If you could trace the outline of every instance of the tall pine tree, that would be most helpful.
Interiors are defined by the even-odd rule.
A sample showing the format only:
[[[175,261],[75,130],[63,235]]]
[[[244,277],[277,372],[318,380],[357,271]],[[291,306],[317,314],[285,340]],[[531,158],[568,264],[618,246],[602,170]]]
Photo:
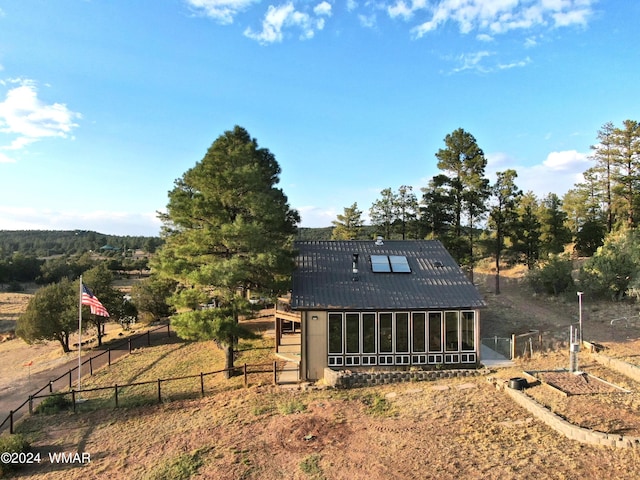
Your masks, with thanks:
[[[171,299],[179,313],[173,317],[172,324],[181,337],[189,339],[213,339],[225,352],[227,368],[232,368],[234,361],[233,347],[238,337],[247,336],[248,332],[239,326],[238,319],[249,307],[245,292],[252,290],[275,293],[284,289],[293,266],[293,253],[292,242],[300,215],[289,207],[285,193],[275,185],[279,182],[280,167],[273,154],[268,150],[260,147],[245,129],[237,126],[231,131],[227,131],[214,142],[202,160],[178,179],[170,192],[166,213],[159,215],[164,225],[162,235],[165,242],[159,253],[156,266],[162,275],[178,282],[179,288]],[[209,303],[214,298],[219,308],[199,309],[202,303]]]

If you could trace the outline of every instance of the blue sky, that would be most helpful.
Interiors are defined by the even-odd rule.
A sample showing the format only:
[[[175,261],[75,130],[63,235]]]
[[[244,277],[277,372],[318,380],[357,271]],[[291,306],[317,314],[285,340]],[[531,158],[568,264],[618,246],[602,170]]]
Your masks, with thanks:
[[[119,235],[158,235],[160,226],[155,212],[164,209],[173,182],[203,157],[210,144],[225,131],[239,124],[275,155],[282,168],[281,186],[302,217],[301,226],[327,226],[354,201],[366,213],[383,188],[412,185],[417,192],[438,172],[435,157],[447,134],[460,127],[473,134],[489,160],[487,174],[513,167],[518,172],[517,185],[542,197],[551,191],[562,196],[591,164],[588,158],[599,128],[609,120],[618,126],[627,118],[639,120],[640,52],[636,44],[640,2],[616,0],[141,0],[0,0],[0,229],[84,229]]]

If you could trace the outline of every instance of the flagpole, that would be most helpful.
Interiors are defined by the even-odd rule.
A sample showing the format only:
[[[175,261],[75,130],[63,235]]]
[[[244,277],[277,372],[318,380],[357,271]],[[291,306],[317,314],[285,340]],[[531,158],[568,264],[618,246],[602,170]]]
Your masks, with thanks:
[[[80,276],[79,291],[79,305],[78,322],[79,326],[78,335],[78,383],[77,390],[81,390],[81,354],[82,338],[82,334],[81,330],[82,326],[82,275]]]

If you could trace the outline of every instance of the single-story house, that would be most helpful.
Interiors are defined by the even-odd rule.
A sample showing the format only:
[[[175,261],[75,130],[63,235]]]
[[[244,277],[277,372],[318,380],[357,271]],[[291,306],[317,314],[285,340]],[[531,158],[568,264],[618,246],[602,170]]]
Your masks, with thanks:
[[[480,360],[480,310],[485,304],[483,298],[439,240],[384,241],[380,238],[375,241],[302,241],[294,243],[298,253],[293,276],[289,309],[300,321],[300,380],[317,380],[323,378],[326,367],[338,370],[434,368],[476,367]]]

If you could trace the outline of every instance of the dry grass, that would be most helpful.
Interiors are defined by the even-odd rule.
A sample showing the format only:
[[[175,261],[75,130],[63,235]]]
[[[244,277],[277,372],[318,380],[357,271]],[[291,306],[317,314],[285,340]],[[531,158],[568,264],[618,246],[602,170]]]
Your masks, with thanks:
[[[584,445],[567,439],[515,405],[505,393],[498,391],[484,378],[392,385],[343,391],[328,390],[292,391],[271,386],[269,373],[262,379],[253,379],[249,389],[242,388],[240,378],[208,385],[207,397],[176,400],[160,404],[154,402],[116,409],[111,407],[28,419],[19,427],[45,457],[51,451],[75,452],[79,450],[91,453],[90,465],[57,467],[45,462],[20,473],[34,479],[127,478],[136,479],[187,478],[195,472],[202,478],[257,479],[459,479],[496,479],[500,478],[547,479],[600,478],[619,479],[640,478],[640,451]],[[614,394],[565,397],[543,385],[527,390],[532,396],[578,425],[626,434],[638,428],[638,384],[581,357],[581,369],[634,392],[630,394]],[[222,354],[210,342],[182,344],[178,343],[142,349],[91,379],[94,386],[222,369]],[[528,296],[513,279],[502,297],[491,298],[489,320],[523,328],[547,327],[562,332],[572,305]],[[537,354],[517,366],[491,373],[503,379],[522,375],[523,370],[566,368],[569,353],[562,349]],[[260,363],[260,359],[271,360],[272,339],[257,343],[244,343],[238,363]],[[631,339],[611,344],[613,354],[617,345],[638,351]],[[167,388],[167,399],[179,396]]]
[[[12,293],[0,292],[0,333],[15,330],[15,323],[20,315],[25,311],[28,303],[33,294],[31,293]]]
[[[407,384],[348,391],[317,391],[296,393],[269,386],[259,386],[214,395],[201,400],[190,400],[126,409],[98,411],[33,419],[21,427],[33,438],[38,451],[75,451],[79,448],[91,454],[91,465],[60,470],[44,463],[25,472],[33,479],[82,478],[165,478],[159,473],[180,462],[195,462],[201,478],[290,479],[325,478],[329,479],[502,478],[636,478],[640,473],[640,459],[636,451],[587,446],[568,440],[534,419],[525,411],[514,406],[505,394],[498,392],[482,378],[471,381],[451,380],[420,384]],[[383,398],[390,406],[383,415],[371,413],[370,397]],[[292,413],[279,409],[278,405],[293,402],[305,405]]]

